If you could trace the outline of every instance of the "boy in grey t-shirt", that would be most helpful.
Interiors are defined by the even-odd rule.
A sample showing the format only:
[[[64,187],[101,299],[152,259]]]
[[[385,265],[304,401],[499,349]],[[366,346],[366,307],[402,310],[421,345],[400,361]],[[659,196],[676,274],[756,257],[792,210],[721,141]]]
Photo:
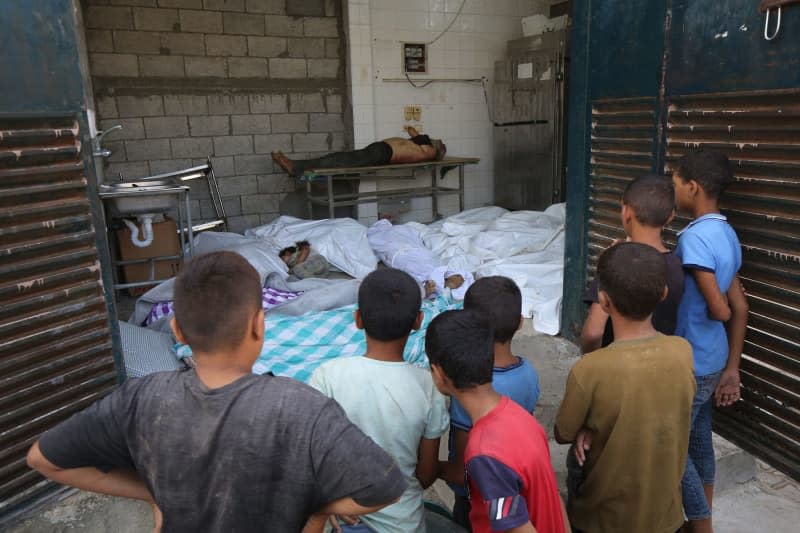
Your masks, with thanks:
[[[163,530],[173,532],[220,531],[252,532],[281,531],[320,531],[328,513],[359,514],[374,511],[399,498],[407,485],[394,460],[351,423],[337,404],[311,388],[287,378],[251,375],[250,370],[263,345],[264,324],[259,275],[240,255],[230,252],[216,252],[193,259],[175,281],[175,317],[171,323],[177,339],[191,346],[197,369],[156,374],[128,381],[118,390],[44,434],[29,452],[27,464],[54,481],[90,491],[143,500],[152,504],[157,528],[163,512]]]

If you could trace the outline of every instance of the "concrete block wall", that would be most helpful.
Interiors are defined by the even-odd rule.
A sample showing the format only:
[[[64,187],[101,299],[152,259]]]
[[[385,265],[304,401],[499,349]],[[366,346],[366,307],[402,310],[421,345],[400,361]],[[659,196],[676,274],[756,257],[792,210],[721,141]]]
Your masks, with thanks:
[[[481,158],[480,165],[465,167],[465,208],[473,208],[492,203],[494,194],[493,130],[483,85],[473,82],[436,83],[416,88],[405,82],[389,82],[384,79],[402,79],[401,42],[427,43],[439,39],[429,46],[429,72],[411,78],[476,79],[485,78],[485,90],[490,102],[494,72],[494,62],[505,58],[507,41],[522,36],[521,18],[542,11],[541,0],[419,0],[349,0],[347,4],[349,81],[351,87],[355,147],[360,148],[376,139],[404,135],[402,126],[409,123],[422,126],[424,133],[444,139],[450,155],[475,156]],[[426,221],[432,218],[430,199],[412,199],[409,212],[402,215],[399,219]],[[365,222],[375,221],[379,213],[377,204],[359,205],[359,218]],[[404,121],[403,107],[416,104],[422,109],[422,120]],[[439,207],[446,215],[457,211],[456,196],[442,197]],[[457,185],[456,172],[451,172],[441,185],[449,186]],[[375,181],[361,180],[361,190],[375,190]],[[428,182],[426,176],[417,183],[421,186]],[[449,26],[447,33],[440,33]]]
[[[313,156],[351,146],[352,131],[345,77],[345,40],[341,0],[82,0],[90,67],[99,130],[120,123],[124,128],[105,137],[104,146],[113,152],[104,173],[109,180],[121,173],[127,178],[148,176],[201,164],[211,156],[233,232],[269,222],[297,205],[295,182],[273,165],[269,153],[277,148],[297,157]],[[191,205],[195,221],[214,219],[213,207],[204,183],[192,182]],[[306,217],[305,211],[288,213]]]

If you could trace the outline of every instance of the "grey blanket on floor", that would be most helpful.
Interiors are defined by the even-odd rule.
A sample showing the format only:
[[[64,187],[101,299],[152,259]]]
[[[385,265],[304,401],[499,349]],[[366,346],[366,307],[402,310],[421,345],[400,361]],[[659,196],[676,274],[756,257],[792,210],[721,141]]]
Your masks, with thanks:
[[[310,312],[330,310],[356,303],[360,280],[327,279],[315,278],[293,281],[284,281],[280,273],[272,273],[266,276],[264,286],[286,291],[303,292],[299,297],[267,311],[267,315],[276,313],[294,316],[302,315]],[[156,286],[144,294],[137,300],[133,313],[127,322],[137,325],[144,323],[154,303],[173,300],[174,277]],[[169,321],[171,317],[165,317],[148,326],[148,329],[164,332],[170,332]]]

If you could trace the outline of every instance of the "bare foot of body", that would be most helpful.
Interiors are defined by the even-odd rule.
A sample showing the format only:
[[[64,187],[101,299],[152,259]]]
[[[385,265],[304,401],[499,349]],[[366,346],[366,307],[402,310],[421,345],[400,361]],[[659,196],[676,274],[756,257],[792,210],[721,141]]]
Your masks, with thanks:
[[[445,288],[456,289],[462,286],[465,280],[463,276],[457,274],[447,277],[445,280]]]
[[[273,161],[277,164],[286,172],[291,176],[295,176],[294,165],[292,161],[288,158],[280,151],[273,151],[271,154]]]

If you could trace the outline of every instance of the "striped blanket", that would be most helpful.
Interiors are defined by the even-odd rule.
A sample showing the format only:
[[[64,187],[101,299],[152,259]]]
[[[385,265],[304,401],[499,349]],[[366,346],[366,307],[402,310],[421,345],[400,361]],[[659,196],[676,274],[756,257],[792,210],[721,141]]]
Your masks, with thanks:
[[[358,330],[355,326],[353,314],[357,306],[351,305],[333,310],[311,313],[301,316],[289,316],[274,314],[266,316],[265,340],[262,352],[252,368],[255,375],[270,372],[276,375],[290,377],[306,383],[314,370],[325,361],[340,357],[358,356],[366,353],[366,342],[363,330]],[[405,348],[404,358],[414,365],[428,368],[428,362],[424,347],[425,332],[432,319],[443,311],[460,307],[463,303],[454,301],[444,296],[424,301],[422,309],[424,316],[421,328],[411,334]],[[191,356],[190,347],[177,344],[176,349],[179,358]]]

